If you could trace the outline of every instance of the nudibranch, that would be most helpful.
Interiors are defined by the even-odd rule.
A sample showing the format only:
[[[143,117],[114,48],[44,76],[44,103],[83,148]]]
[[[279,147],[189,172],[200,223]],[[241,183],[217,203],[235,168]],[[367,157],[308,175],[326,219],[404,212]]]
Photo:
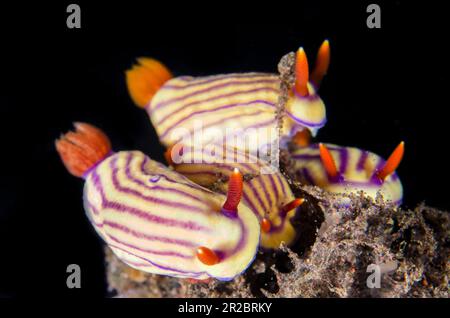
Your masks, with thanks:
[[[238,130],[242,131],[256,130],[259,145],[272,143],[278,136],[276,113],[278,99],[280,95],[280,79],[276,74],[256,73],[238,73],[201,77],[183,76],[173,78],[171,73],[161,62],[148,58],[138,58],[138,63],[126,72],[126,81],[130,95],[135,103],[146,110],[162,144],[169,147],[181,141],[180,134],[193,135],[195,130],[201,128],[204,135],[195,137],[195,143],[209,143],[211,136],[220,135],[226,137]],[[285,107],[285,115],[282,124],[281,139],[289,139],[305,128],[314,135],[326,122],[326,112],[324,103],[317,93],[321,81],[328,69],[330,58],[329,42],[325,40],[318,51],[315,67],[310,77],[306,52],[301,47],[296,54],[295,75],[296,79]],[[271,137],[266,136],[268,130],[276,131]],[[211,128],[210,134],[204,132]]]
[[[242,179],[237,176],[227,195],[215,193],[191,181],[182,175],[149,158],[139,151],[122,151],[113,153],[107,136],[96,127],[82,123],[75,123],[76,132],[69,132],[56,141],[56,147],[64,164],[70,173],[85,180],[84,191],[84,206],[89,219],[100,236],[118,257],[128,265],[142,271],[185,278],[204,279],[211,277],[221,280],[229,280],[244,271],[253,260],[258,249],[260,234],[260,225],[252,210],[241,202]]]
[[[305,147],[295,147],[291,152],[291,156],[294,162],[294,168],[300,181],[306,184],[315,185],[328,191],[336,193],[353,193],[364,191],[366,195],[375,198],[378,192],[383,196],[384,200],[389,201],[398,206],[402,203],[403,190],[401,181],[395,171],[400,163],[404,152],[404,143],[401,142],[386,161],[379,156],[371,152],[351,147],[346,147],[330,144],[315,144]]]
[[[277,249],[283,241],[287,245],[293,244],[298,235],[290,220],[298,213],[297,207],[304,202],[303,198],[295,198],[286,179],[277,168],[258,158],[237,148],[230,148],[224,149],[222,154],[227,156],[233,160],[223,157],[218,160],[217,155],[191,147],[183,146],[178,144],[167,151],[165,155],[167,160],[174,168],[178,172],[184,175],[197,184],[225,193],[233,188],[232,184],[237,170],[241,172],[244,177],[242,193],[243,203],[250,207],[258,219],[261,225],[261,247],[268,249]]]

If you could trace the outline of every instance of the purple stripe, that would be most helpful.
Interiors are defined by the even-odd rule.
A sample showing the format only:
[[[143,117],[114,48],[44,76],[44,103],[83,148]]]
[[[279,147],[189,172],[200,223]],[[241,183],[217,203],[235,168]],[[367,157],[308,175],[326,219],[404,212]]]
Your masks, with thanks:
[[[94,215],[99,215],[99,211],[98,210],[92,203],[88,201],[86,197],[85,201],[86,207],[90,210],[91,210]]]
[[[185,186],[190,188],[194,190],[200,191],[210,195],[214,193],[213,192],[192,182],[188,179],[181,175],[180,174],[180,179],[183,179],[187,182],[183,182],[180,180],[175,180],[164,174],[160,174],[160,177],[164,179],[168,182],[177,184]],[[145,170],[145,166],[148,161],[148,156],[147,158],[146,156],[141,165],[140,171],[145,175],[152,175],[149,173]],[[166,167],[160,164],[162,169],[167,169]]]
[[[190,221],[187,222],[175,220],[157,216],[145,211],[132,207],[122,204],[118,202],[107,200],[103,189],[101,183],[100,178],[96,171],[94,171],[91,173],[94,186],[100,194],[102,198],[102,208],[109,208],[113,209],[118,212],[122,213],[126,213],[137,217],[148,222],[152,223],[161,224],[170,227],[177,227],[194,231],[203,231],[208,232],[212,231],[209,228],[199,225],[194,222]]]
[[[368,151],[362,151],[362,152],[358,161],[357,166],[357,171],[360,171],[364,169],[366,161],[368,157],[369,153]]]
[[[193,277],[197,277],[203,274],[205,274],[205,272],[193,272],[185,271],[165,266],[160,265],[148,259],[130,252],[129,251],[125,249],[110,243],[108,243],[110,246],[114,248],[122,251],[135,257],[145,261],[149,263],[151,265],[165,271],[169,271],[177,273],[180,273],[186,276]],[[128,261],[129,260],[125,261],[128,262]]]
[[[275,183],[275,181],[272,174],[269,174],[269,178],[271,185],[271,187],[273,191],[275,194],[275,199],[278,204],[279,202],[279,191]]]
[[[241,114],[234,115],[227,117],[223,117],[219,120],[208,124],[202,127],[205,129],[218,125],[222,124],[227,121],[237,118],[247,117],[252,116],[257,116],[265,112],[261,110],[253,113]],[[192,133],[192,130],[189,131]]]
[[[221,80],[231,78],[244,78],[269,77],[276,77],[276,75],[268,73],[246,73],[242,74],[236,73],[221,75],[212,76],[208,76],[203,80],[199,80],[198,77],[193,77],[187,76],[177,77],[177,79],[182,79],[185,77],[184,81],[190,82],[194,82],[187,84],[183,85],[179,85],[169,84],[163,86],[163,89],[181,89],[198,86],[205,84],[212,83]]]
[[[136,238],[143,239],[150,241],[156,241],[169,244],[180,245],[185,247],[194,248],[200,245],[185,240],[173,239],[166,237],[151,235],[141,232],[136,231],[124,225],[120,224],[110,221],[104,221],[102,225],[105,225],[116,230],[123,232],[132,236]]]
[[[252,192],[254,197],[256,197],[257,201],[259,204],[261,208],[261,213],[258,214],[262,215],[266,215],[265,214],[266,207],[265,207],[263,202],[254,186],[253,187],[252,181],[255,179],[252,179],[246,183]]]
[[[178,189],[170,188],[165,187],[156,185],[151,187],[140,180],[131,175],[130,166],[132,158],[132,154],[130,153],[129,152],[127,159],[126,168],[125,170],[127,179],[147,189],[152,190],[161,190],[165,192],[170,192],[182,195],[190,198],[201,203],[207,208],[210,208],[207,204],[197,197],[191,194]],[[156,174],[160,179],[161,175],[162,174]],[[116,162],[114,162],[114,165],[116,165]],[[116,160],[117,162],[117,159],[113,159]],[[144,158],[143,163],[145,160]]]
[[[269,205],[269,206],[267,209],[268,211],[271,210],[272,206],[273,206],[273,202],[271,198],[271,196],[268,190],[267,189],[266,185],[263,179],[264,177],[263,175],[259,175],[261,176],[257,177],[259,183],[262,187],[267,201]]]
[[[275,79],[268,80],[261,80],[244,82],[238,81],[232,81],[211,86],[205,88],[197,91],[191,92],[188,94],[170,99],[161,102],[155,105],[155,107],[151,107],[149,113],[152,114],[156,110],[162,107],[175,103],[180,102],[191,97],[199,95],[230,86],[266,84],[274,84],[279,80]],[[236,95],[244,93],[248,93],[259,90],[264,90],[266,89],[278,93],[280,90],[269,87],[262,87],[262,88],[245,91],[236,91],[231,93],[215,96],[213,99],[223,98],[224,97]],[[191,104],[185,104],[182,108],[189,106]],[[209,99],[204,100],[205,103],[211,100]],[[203,101],[198,101],[193,103],[199,103]]]
[[[117,176],[119,169],[116,164],[117,164],[117,157],[116,157],[110,161],[110,167],[112,171],[111,177],[113,184],[117,191],[143,199],[144,201],[162,205],[173,208],[177,208],[187,210],[194,213],[204,213],[204,209],[186,204],[177,202],[170,201],[145,195],[136,190],[122,186],[119,181]],[[127,162],[128,167],[129,162]]]
[[[347,148],[341,148],[339,152],[340,154],[340,162],[339,173],[341,174],[345,174],[347,169],[348,161],[348,152]]]
[[[157,126],[162,125],[166,120],[182,110],[192,106],[204,103],[209,103],[220,99],[227,98],[243,94],[250,95],[261,91],[270,92],[277,94],[280,90],[268,87],[263,87],[261,88],[253,89],[249,90],[235,91],[230,93],[218,95],[201,100],[193,101],[189,103],[184,104],[167,114],[162,118],[155,124]],[[150,117],[156,109],[156,108],[148,112]],[[170,105],[167,102],[165,106]]]
[[[317,123],[304,120],[301,119],[297,117],[287,110],[286,109],[286,113],[295,121],[303,126],[310,127],[319,128],[323,127],[326,123],[326,119],[325,117],[322,121],[318,122]]]
[[[175,257],[187,259],[192,259],[194,255],[187,255],[176,252],[166,251],[161,251],[143,248],[126,242],[122,241],[116,237],[108,233],[106,234],[108,238],[115,242],[119,244],[138,251],[146,253],[155,255],[171,257]]]
[[[315,181],[314,180],[309,172],[310,171],[306,168],[302,168],[302,174],[308,184],[312,185],[316,185]]]
[[[256,100],[252,101],[243,103],[237,103],[225,105],[212,109],[199,111],[190,113],[189,115],[184,117],[180,119],[175,123],[169,126],[165,131],[160,137],[160,139],[163,139],[168,133],[171,130],[176,126],[177,126],[182,122],[196,115],[204,113],[214,112],[219,110],[231,108],[236,107],[246,106],[254,104],[260,104],[273,105],[272,103],[262,100]]]
[[[250,208],[254,214],[259,218],[257,219],[261,219],[261,215],[260,215],[258,210],[254,204],[250,199],[247,193],[247,191],[245,191],[246,184],[244,184],[244,186],[243,197],[246,204],[250,206]]]
[[[276,175],[280,185],[281,185],[282,191],[284,198],[286,195],[286,190],[283,180],[282,180],[280,175],[278,174]]]
[[[294,155],[291,157],[295,159],[308,160],[315,160],[320,159],[320,155],[306,154],[301,154],[299,155]]]

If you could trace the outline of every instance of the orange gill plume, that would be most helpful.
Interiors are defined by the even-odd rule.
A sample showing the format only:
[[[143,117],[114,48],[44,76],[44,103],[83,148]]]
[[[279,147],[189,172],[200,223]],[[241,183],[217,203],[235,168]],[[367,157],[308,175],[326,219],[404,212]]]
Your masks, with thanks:
[[[77,177],[82,177],[85,173],[108,155],[111,151],[111,145],[108,137],[99,129],[91,125],[84,123],[74,122],[75,132],[71,131],[61,136],[55,143],[56,148],[67,170],[73,175]]]

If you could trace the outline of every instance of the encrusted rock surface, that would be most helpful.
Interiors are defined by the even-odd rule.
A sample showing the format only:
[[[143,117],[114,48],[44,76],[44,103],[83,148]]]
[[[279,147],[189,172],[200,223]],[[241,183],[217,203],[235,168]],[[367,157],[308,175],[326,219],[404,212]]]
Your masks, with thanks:
[[[300,235],[298,242],[291,248],[283,246],[276,252],[260,252],[256,260],[245,274],[229,282],[212,281],[203,283],[144,273],[132,269],[118,259],[107,248],[107,274],[110,289],[119,297],[445,297],[449,296],[450,251],[449,238],[450,224],[449,213],[420,205],[414,211],[397,209],[379,199],[375,202],[363,196],[349,195],[351,202],[349,206],[342,206],[339,202],[338,195],[330,194],[314,187],[308,187],[302,190],[309,194],[308,203],[301,207],[304,217],[294,221],[300,229],[305,228],[307,233]],[[381,273],[380,288],[367,288],[367,279],[372,272],[367,272],[367,267],[371,264],[379,265]],[[315,200],[320,208],[311,208],[311,200]]]

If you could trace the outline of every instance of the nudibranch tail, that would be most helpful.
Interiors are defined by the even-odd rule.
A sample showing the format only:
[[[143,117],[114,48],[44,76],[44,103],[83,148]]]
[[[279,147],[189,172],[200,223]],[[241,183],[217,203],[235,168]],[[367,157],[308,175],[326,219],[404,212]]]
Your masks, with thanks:
[[[55,142],[56,148],[67,170],[73,175],[77,177],[82,177],[85,173],[108,155],[111,151],[111,145],[107,136],[99,129],[91,125],[84,123],[74,123],[75,128],[75,132],[68,132]]]
[[[330,50],[329,41],[325,40],[322,44],[318,51],[314,70],[311,74],[311,81],[315,84],[316,88],[317,90],[323,78],[326,74],[328,70],[330,62]]]
[[[161,63],[155,59],[147,58],[137,58],[138,65],[135,65],[130,69],[126,71],[126,81],[131,98],[137,106],[144,108],[148,105],[155,94],[165,82],[172,78],[171,72]]]
[[[309,70],[307,58],[304,48],[300,47],[296,55],[295,73],[296,77],[295,82],[295,90],[298,95],[303,96],[308,96],[309,92],[308,90],[309,74]]]
[[[228,190],[227,197],[226,201],[223,206],[223,211],[229,213],[237,213],[237,208],[241,199],[243,190],[243,177],[239,170],[236,167],[230,176],[228,186]]]
[[[382,181],[383,181],[387,178],[386,177],[393,173],[396,170],[400,163],[403,157],[404,153],[404,142],[402,141],[396,148],[390,156],[386,162],[381,169],[376,172],[376,176]]]
[[[319,145],[320,155],[321,160],[326,171],[328,175],[332,180],[336,180],[339,176],[339,173],[336,167],[335,161],[334,160],[330,152],[326,146],[324,144],[320,143]]]

